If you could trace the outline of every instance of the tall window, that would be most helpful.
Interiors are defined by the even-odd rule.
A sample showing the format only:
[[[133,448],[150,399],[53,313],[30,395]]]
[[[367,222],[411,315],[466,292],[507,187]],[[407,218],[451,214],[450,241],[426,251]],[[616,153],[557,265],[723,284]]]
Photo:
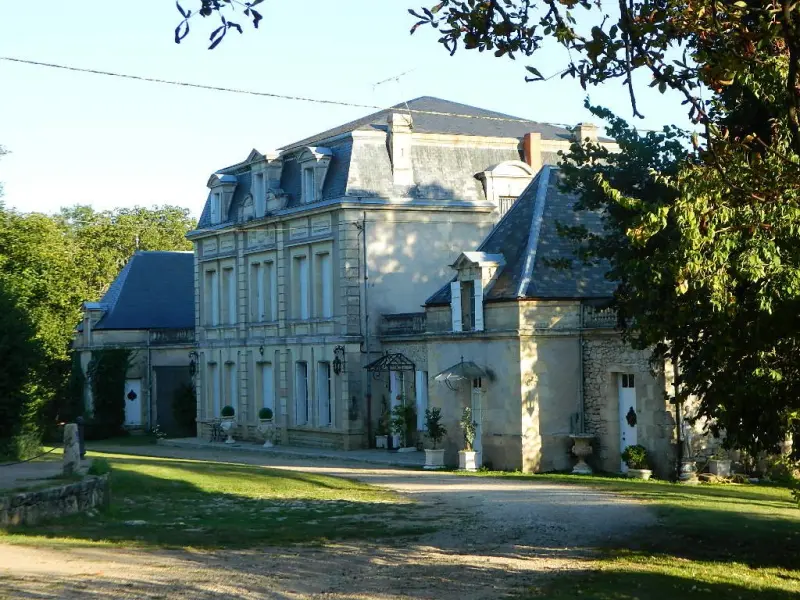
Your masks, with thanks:
[[[318,362],[317,367],[317,389],[319,420],[319,425],[324,426],[328,426],[333,424],[333,410],[331,380],[331,370],[329,362]]]
[[[263,263],[264,277],[263,297],[264,301],[264,311],[265,319],[271,321],[277,321],[277,270],[273,261]]]
[[[205,308],[205,321],[207,326],[217,326],[219,323],[219,294],[218,275],[217,271],[206,271],[205,276],[205,288],[204,292]]]
[[[261,407],[275,410],[274,393],[274,376],[273,365],[270,363],[259,363],[260,383],[260,393]]]
[[[315,201],[315,185],[314,168],[305,168],[303,171],[303,187],[304,203],[310,203]]]
[[[462,323],[463,331],[470,331],[474,330],[474,303],[475,299],[474,290],[474,281],[461,281],[461,301]]]
[[[221,220],[220,216],[221,210],[221,194],[218,192],[213,192],[211,197],[210,216],[212,224],[218,224]]]
[[[253,183],[253,191],[255,210],[256,217],[262,217],[265,213],[265,199],[264,176],[263,172],[254,174]]]
[[[329,252],[315,255],[316,262],[315,269],[315,288],[314,292],[315,304],[315,316],[319,318],[329,318],[333,316],[333,298],[332,281],[331,258]]]
[[[221,409],[220,402],[220,380],[218,366],[216,363],[209,363],[207,371],[207,386],[209,402],[213,417],[219,417]]]
[[[250,289],[250,318],[252,322],[259,322],[264,320],[263,303],[263,295],[262,297],[263,287],[264,271],[260,263],[251,264]]]
[[[233,267],[223,269],[223,286],[225,291],[224,314],[224,321],[228,324],[236,324],[236,283]]]
[[[308,370],[306,362],[297,362],[295,370],[295,406],[296,410],[295,417],[295,421],[297,425],[303,425],[308,423],[310,409],[308,393]]]
[[[229,362],[225,364],[225,398],[226,404],[234,407],[238,413],[237,402],[237,386],[236,375],[237,371],[235,362]]]
[[[309,281],[308,262],[306,256],[296,256],[293,261],[293,317],[301,319],[309,319]]]

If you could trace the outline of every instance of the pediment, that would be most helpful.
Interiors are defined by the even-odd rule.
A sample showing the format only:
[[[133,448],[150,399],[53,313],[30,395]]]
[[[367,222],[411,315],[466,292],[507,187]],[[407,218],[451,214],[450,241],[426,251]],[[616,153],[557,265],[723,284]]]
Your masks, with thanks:
[[[251,151],[247,157],[244,162],[248,164],[264,160],[265,156],[258,151],[254,147]]]
[[[531,166],[524,162],[512,160],[513,161],[505,161],[494,166],[477,175],[480,177],[490,175],[495,178],[507,177],[512,178],[533,178],[535,174]]]
[[[238,181],[237,177],[233,175],[220,173],[214,173],[209,179],[207,183],[207,187],[212,188],[220,186],[229,185],[236,185]]]
[[[314,162],[320,162],[326,160],[330,160],[333,151],[326,147],[318,146],[315,147],[309,146],[304,148],[303,148],[297,156],[297,161],[301,163],[313,161]]]

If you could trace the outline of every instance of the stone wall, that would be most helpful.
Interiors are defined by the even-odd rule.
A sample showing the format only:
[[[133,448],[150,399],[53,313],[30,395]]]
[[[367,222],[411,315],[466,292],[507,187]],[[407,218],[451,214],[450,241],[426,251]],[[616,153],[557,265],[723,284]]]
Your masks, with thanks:
[[[96,507],[106,506],[110,500],[110,489],[107,475],[101,476],[89,476],[76,483],[34,491],[14,493],[0,496],[0,526],[29,525],[35,524],[45,519],[57,518],[83,512]]]
[[[638,351],[623,342],[619,334],[609,333],[586,334],[583,347],[584,365],[584,398],[586,431],[597,436],[594,443],[595,453],[591,460],[593,466],[603,471],[618,472],[621,468],[620,445],[620,425],[618,379],[619,373],[630,373],[635,375],[637,425],[637,442],[647,448],[656,475],[663,478],[669,477],[672,472],[674,457],[674,418],[664,394],[665,390],[665,379],[663,374],[652,375],[649,363],[649,351]]]

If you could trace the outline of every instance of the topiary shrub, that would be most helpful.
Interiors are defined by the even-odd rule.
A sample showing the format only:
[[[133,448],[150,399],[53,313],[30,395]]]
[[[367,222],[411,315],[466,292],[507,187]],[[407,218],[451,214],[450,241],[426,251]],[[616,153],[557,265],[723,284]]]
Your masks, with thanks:
[[[259,410],[259,419],[264,420],[271,420],[273,417],[273,410],[267,407],[264,407]]]
[[[226,418],[231,418],[235,416],[235,411],[234,407],[230,405],[227,405],[222,408],[220,413],[221,417]]]
[[[445,427],[441,423],[441,409],[437,407],[430,409],[426,409],[425,413],[426,421],[426,432],[433,444],[433,449],[436,449],[437,444],[443,439],[447,432]]]
[[[474,441],[475,439],[477,426],[472,417],[472,412],[470,407],[465,407],[462,413],[462,416],[460,424],[464,434],[465,450],[471,452],[474,448]]]
[[[641,445],[633,445],[627,447],[621,456],[629,468],[634,469],[648,469],[647,452],[646,448]]]

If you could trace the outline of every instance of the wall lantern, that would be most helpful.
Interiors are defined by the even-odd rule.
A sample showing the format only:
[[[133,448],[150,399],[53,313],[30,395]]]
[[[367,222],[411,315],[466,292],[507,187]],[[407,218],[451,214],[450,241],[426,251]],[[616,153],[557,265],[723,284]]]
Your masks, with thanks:
[[[191,351],[188,355],[190,359],[189,368],[190,376],[195,377],[197,370],[197,361],[200,357],[196,351]]]
[[[334,352],[333,369],[335,374],[338,375],[345,371],[346,365],[344,360],[345,354],[345,349],[343,345],[339,345],[334,348]]]
[[[264,347],[262,344],[259,348],[259,353],[263,358],[264,352]]]

